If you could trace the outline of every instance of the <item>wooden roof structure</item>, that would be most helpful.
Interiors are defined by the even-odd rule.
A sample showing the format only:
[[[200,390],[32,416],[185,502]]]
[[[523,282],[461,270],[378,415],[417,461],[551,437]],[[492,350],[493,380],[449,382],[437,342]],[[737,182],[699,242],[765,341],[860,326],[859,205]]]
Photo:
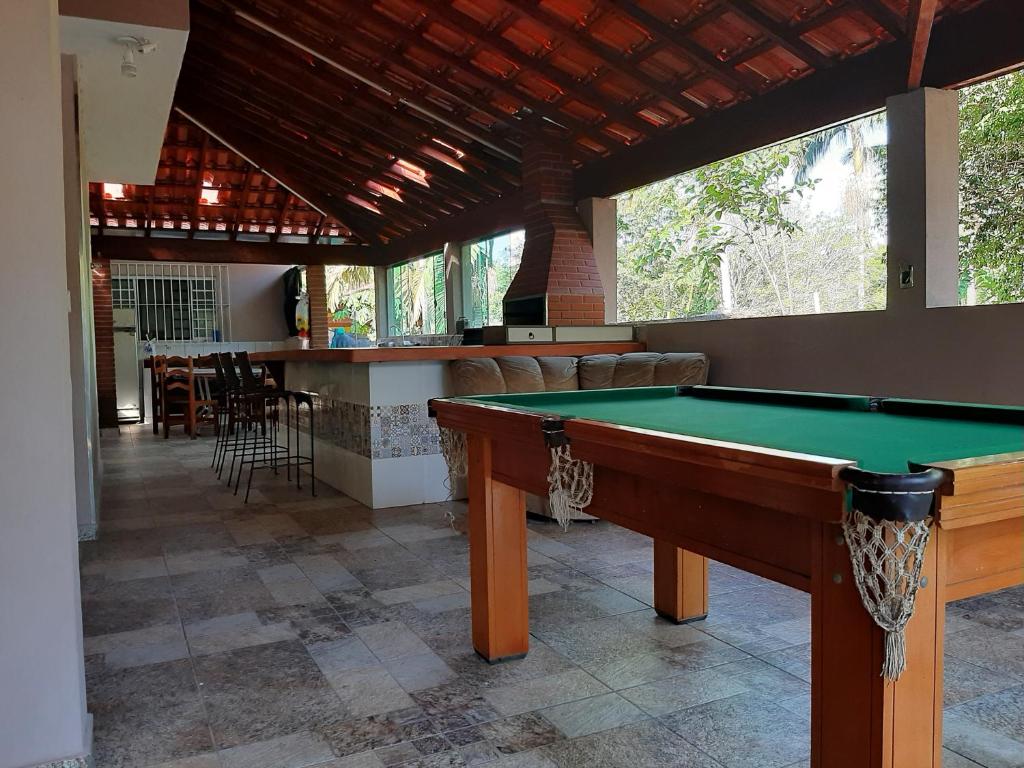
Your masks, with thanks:
[[[947,86],[1024,61],[1024,46],[1009,24],[1019,13],[1011,0],[192,0],[190,36],[156,186],[126,190],[120,199],[103,198],[102,186],[93,185],[93,223],[177,228],[280,236],[291,232],[369,246],[380,264],[415,255],[446,241],[488,234],[521,216],[519,161],[524,144],[541,131],[571,146],[578,196],[607,195],[879,107],[887,96],[921,85]]]

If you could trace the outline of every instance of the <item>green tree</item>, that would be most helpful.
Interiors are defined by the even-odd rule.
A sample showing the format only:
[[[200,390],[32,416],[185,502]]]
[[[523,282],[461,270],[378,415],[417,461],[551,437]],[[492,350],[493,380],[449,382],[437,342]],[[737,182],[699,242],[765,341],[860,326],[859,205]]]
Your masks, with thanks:
[[[802,149],[800,142],[789,142],[720,161],[696,170],[631,192],[619,198],[619,319],[660,319],[704,314],[731,309],[729,298],[731,285],[727,266],[731,252],[740,248],[753,257],[776,296],[781,311],[785,312],[784,288],[776,271],[772,270],[761,248],[777,235],[792,235],[799,227],[786,210],[813,182],[795,179],[789,168]]]
[[[330,265],[326,267],[327,289],[327,308],[336,316],[352,318],[354,332],[370,336],[374,336],[375,312],[374,272],[373,267],[345,265]]]
[[[963,89],[960,93],[960,209],[962,297],[977,293],[968,299],[973,303],[1024,302],[1024,152],[1024,73],[1018,72]]]

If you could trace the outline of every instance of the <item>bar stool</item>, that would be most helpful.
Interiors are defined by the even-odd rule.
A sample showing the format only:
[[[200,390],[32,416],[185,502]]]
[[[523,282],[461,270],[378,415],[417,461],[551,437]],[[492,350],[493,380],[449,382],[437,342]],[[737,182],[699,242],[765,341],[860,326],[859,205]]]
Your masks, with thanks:
[[[249,470],[244,503],[248,502],[254,470],[258,468],[271,468],[277,475],[280,457],[283,453],[286,464],[290,462],[290,446],[282,446],[278,443],[279,413],[279,402],[284,399],[286,412],[291,393],[285,390],[266,386],[256,378],[247,352],[243,351],[236,354],[242,385],[242,406],[243,427],[239,471],[235,479],[234,492],[237,496],[241,475],[247,463]],[[252,436],[251,446],[248,437],[251,430]],[[286,425],[286,433],[290,431]]]
[[[296,471],[296,487],[301,490],[301,473],[300,466],[308,465],[310,469],[310,476],[311,496],[316,497],[315,456],[315,420],[314,416],[316,405],[320,400],[319,393],[303,390],[289,391],[289,405],[294,402],[295,410],[295,454],[294,459]],[[301,405],[307,405],[309,413],[309,456],[301,454],[300,441],[300,409]],[[289,480],[291,462],[289,460]]]

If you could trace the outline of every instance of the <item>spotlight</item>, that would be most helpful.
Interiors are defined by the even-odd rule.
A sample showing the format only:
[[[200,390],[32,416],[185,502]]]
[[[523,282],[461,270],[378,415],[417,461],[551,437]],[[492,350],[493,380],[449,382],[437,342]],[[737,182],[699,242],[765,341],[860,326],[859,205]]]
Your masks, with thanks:
[[[120,67],[123,77],[134,78],[138,73],[138,68],[135,59],[136,55],[148,55],[154,53],[157,49],[157,44],[143,37],[131,36],[121,36],[115,39],[124,48]]]

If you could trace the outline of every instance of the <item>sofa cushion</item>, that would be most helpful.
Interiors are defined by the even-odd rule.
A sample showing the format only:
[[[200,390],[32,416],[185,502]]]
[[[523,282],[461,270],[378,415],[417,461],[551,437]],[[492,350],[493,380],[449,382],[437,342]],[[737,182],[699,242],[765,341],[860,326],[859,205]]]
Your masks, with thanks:
[[[579,364],[579,384],[581,389],[594,389],[707,383],[707,357],[700,353],[671,353],[637,352],[618,355],[594,355],[582,357]]]
[[[579,389],[578,370],[578,357],[547,356],[536,358],[542,373],[545,391],[562,391]]]
[[[579,389],[599,389],[612,388],[616,364],[620,356],[613,354],[600,354],[581,357],[579,361]]]
[[[497,364],[502,374],[507,392],[540,392],[545,391],[545,381],[537,358],[525,356],[496,357]]]
[[[657,386],[670,385],[707,384],[708,375],[708,357],[702,353],[663,353],[655,365],[653,385]]]
[[[491,358],[470,358],[451,361],[449,368],[451,373],[453,394],[457,396],[463,396],[489,394],[503,394],[508,393],[502,373],[495,359]]]

